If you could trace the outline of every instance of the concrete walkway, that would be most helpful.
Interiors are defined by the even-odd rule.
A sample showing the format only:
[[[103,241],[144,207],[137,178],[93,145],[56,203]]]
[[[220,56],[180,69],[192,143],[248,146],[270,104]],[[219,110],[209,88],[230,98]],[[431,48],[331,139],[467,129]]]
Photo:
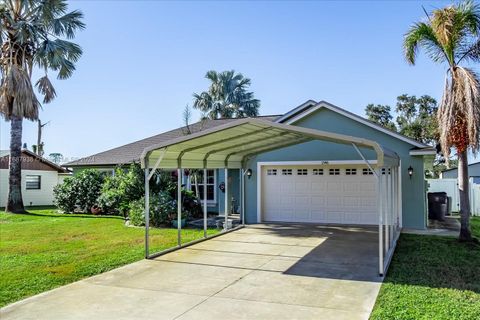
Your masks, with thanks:
[[[1,320],[18,319],[89,319],[206,319],[210,320],[221,319],[368,319],[376,299],[382,279],[377,276],[377,234],[374,228],[344,227],[282,224],[278,225],[254,225],[165,255],[153,260],[145,260],[38,295],[5,307],[0,314]]]

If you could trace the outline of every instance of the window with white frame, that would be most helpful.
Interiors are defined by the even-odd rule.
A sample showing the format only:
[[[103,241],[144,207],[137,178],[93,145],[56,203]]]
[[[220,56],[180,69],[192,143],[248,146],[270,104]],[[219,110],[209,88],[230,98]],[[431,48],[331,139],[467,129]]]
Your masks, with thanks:
[[[329,169],[329,175],[340,175],[340,169],[336,168],[333,168]]]
[[[292,169],[282,169],[282,175],[292,175]]]
[[[207,179],[206,183],[207,191],[207,202],[213,203],[216,202],[216,170],[207,170]],[[199,170],[197,174],[197,181],[199,192],[199,196],[202,201],[204,200],[204,185],[203,170]],[[189,176],[191,184],[191,190],[195,192],[196,188],[195,183],[195,177]]]
[[[308,169],[297,169],[297,175],[305,176],[308,175]]]
[[[26,178],[26,189],[29,190],[40,190],[41,188],[41,176],[39,175],[27,175]]]
[[[271,176],[272,175],[277,175],[277,169],[267,169],[267,175]]]
[[[323,169],[318,169],[316,168],[312,170],[314,176],[315,175],[323,175],[324,173]]]

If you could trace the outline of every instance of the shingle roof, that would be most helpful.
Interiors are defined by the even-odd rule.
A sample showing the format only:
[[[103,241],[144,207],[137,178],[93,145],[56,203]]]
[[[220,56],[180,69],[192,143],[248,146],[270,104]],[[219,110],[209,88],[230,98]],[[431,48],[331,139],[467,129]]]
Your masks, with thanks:
[[[39,161],[51,167],[60,173],[71,173],[69,170],[55,163],[54,163],[47,159],[42,157],[27,149],[22,149],[22,153],[28,156],[35,158]],[[0,150],[0,158],[6,157],[10,155],[10,150]]]
[[[65,167],[86,166],[106,166],[127,164],[140,161],[140,157],[145,148],[154,145],[164,143],[170,140],[186,135],[188,131],[187,127],[182,127],[170,131],[137,141],[109,150],[86,157],[64,164]],[[195,123],[189,126],[190,132],[193,133],[197,132],[238,120],[238,119],[230,119],[206,120]],[[273,121],[277,119],[280,115],[273,115],[271,116],[262,116],[258,118],[266,120]]]

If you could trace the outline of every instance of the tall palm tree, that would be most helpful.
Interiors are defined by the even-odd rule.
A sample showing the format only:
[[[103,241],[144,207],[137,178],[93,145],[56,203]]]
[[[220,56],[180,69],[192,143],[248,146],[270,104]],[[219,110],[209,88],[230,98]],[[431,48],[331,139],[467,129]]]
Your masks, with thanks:
[[[211,81],[209,89],[199,94],[194,93],[194,102],[193,107],[199,110],[210,119],[225,118],[250,117],[259,115],[260,100],[254,98],[254,93],[246,91],[251,83],[250,79],[245,77],[240,73],[236,73],[232,70],[222,72],[208,71],[205,77]]]
[[[425,21],[415,23],[406,34],[404,40],[404,54],[408,62],[413,65],[416,59],[419,47],[424,49],[427,55],[436,63],[446,64],[447,70],[443,96],[438,112],[438,122],[440,134],[440,142],[443,154],[448,158],[452,147],[456,149],[459,163],[458,180],[460,200],[461,228],[459,238],[464,241],[472,240],[469,223],[470,215],[470,207],[468,181],[468,164],[467,153],[469,149],[475,153],[479,151],[480,125],[480,83],[477,74],[472,70],[464,66],[464,63],[480,61],[480,38],[480,13],[479,6],[470,0],[458,4],[435,10],[427,16]]]
[[[40,77],[35,85],[43,99],[43,103],[48,103],[55,98],[56,92],[48,77],[48,70],[56,72],[58,79],[65,79],[70,77],[75,69],[74,63],[80,58],[82,51],[78,45],[65,39],[73,39],[77,30],[82,29],[86,26],[82,21],[83,15],[80,11],[67,12],[68,7],[65,0],[5,0],[0,3],[0,45],[1,51],[0,64],[2,78],[0,84],[0,113],[6,120],[11,122],[11,132],[9,174],[9,190],[6,211],[13,212],[25,212],[21,191],[21,156],[22,126],[24,118],[33,121],[38,120],[40,103],[37,99],[32,83],[32,73],[35,67],[44,72],[44,76]]]

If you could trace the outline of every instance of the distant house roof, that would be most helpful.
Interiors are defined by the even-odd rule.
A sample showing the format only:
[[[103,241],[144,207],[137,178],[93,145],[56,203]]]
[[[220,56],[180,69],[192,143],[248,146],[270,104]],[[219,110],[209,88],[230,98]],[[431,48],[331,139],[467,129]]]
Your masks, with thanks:
[[[60,173],[70,173],[69,170],[50,161],[38,155],[27,149],[23,149],[21,153],[25,156],[33,158],[40,163],[49,167]],[[7,159],[10,154],[10,150],[0,150],[0,169],[8,169],[9,164]],[[26,165],[30,168],[35,168],[35,170],[39,170],[39,167],[33,166],[27,162]],[[22,168],[25,166],[22,164]],[[46,167],[41,167],[44,168]]]
[[[168,141],[185,135],[189,132],[194,133],[218,126],[234,121],[239,119],[231,118],[223,119],[213,120],[209,119],[197,122],[191,125],[187,128],[186,126],[179,128],[131,143],[112,149],[86,157],[64,164],[67,167],[90,166],[112,166],[128,164],[140,161],[140,157],[145,148],[155,145],[167,142]],[[268,116],[260,116],[259,118],[270,121],[274,121],[281,115],[272,115]]]
[[[472,163],[468,165],[469,168],[473,166],[480,166],[480,161],[478,162]],[[456,168],[452,168],[441,171],[443,172],[447,172],[451,171],[458,170],[458,167],[454,167]]]

